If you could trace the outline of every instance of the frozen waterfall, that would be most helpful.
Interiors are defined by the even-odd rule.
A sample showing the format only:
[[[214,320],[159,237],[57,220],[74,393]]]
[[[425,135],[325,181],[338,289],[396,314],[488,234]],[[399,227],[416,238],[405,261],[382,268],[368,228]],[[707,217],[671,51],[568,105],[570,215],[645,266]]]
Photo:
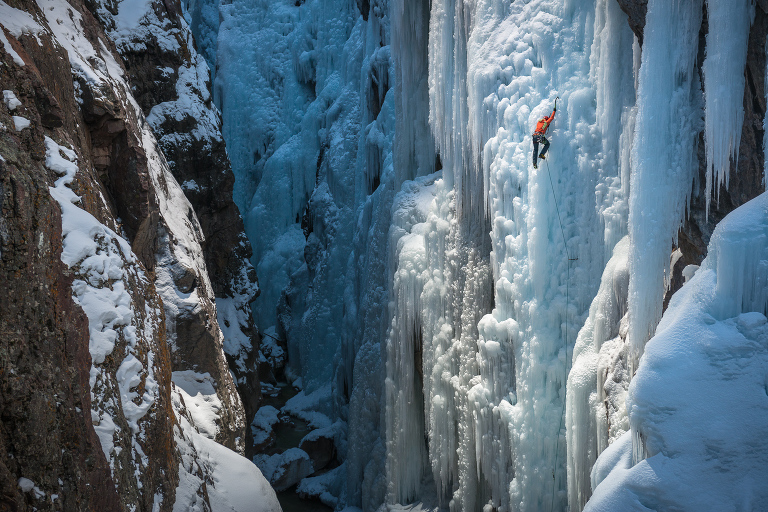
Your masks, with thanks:
[[[237,181],[236,200],[244,216],[263,293],[253,305],[259,329],[287,342],[286,379],[316,398],[318,415],[346,425],[346,439],[337,447],[340,466],[332,473],[333,504],[368,511],[420,502],[423,510],[574,511],[608,502],[623,484],[642,477],[640,466],[680,424],[651,422],[653,399],[678,382],[663,369],[663,348],[644,356],[645,346],[664,346],[653,334],[699,307],[731,333],[742,332],[756,354],[763,339],[762,320],[748,312],[764,312],[764,252],[756,241],[739,261],[752,282],[726,265],[711,274],[714,259],[735,258],[724,233],[743,232],[736,221],[714,241],[718,248],[705,273],[686,284],[661,322],[664,296],[671,285],[671,256],[702,167],[707,202],[727,187],[741,138],[748,38],[757,7],[748,0],[648,0],[642,49],[617,0],[256,0],[198,0],[188,4],[188,18],[206,58],[215,68],[215,98]],[[538,119],[550,112],[559,96],[548,158],[532,168],[530,134]],[[695,297],[707,290],[737,299],[733,309],[717,298],[694,307]],[[651,386],[648,372],[658,372],[661,388]],[[763,222],[754,210],[743,225]],[[703,33],[704,7],[713,21]],[[636,370],[641,383],[629,384]]]

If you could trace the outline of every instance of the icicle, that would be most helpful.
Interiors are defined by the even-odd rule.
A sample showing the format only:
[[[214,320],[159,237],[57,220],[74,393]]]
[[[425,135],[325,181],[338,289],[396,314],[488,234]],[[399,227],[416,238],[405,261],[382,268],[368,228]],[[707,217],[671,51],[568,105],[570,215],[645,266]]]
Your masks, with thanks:
[[[631,365],[634,370],[646,342],[652,335],[661,316],[664,287],[664,273],[669,263],[669,252],[682,220],[697,162],[695,154],[700,115],[696,92],[699,88],[699,81],[694,67],[698,46],[698,37],[702,14],[702,0],[649,0],[639,80],[637,121],[632,156],[629,223],[630,240],[629,339],[633,353]]]
[[[482,174],[480,170],[480,150],[484,142],[480,128],[472,119],[469,106],[474,90],[470,72],[470,61],[478,51],[479,42],[472,39],[473,20],[482,16],[483,11],[489,9],[490,5],[472,5],[462,1],[444,0],[440,2],[432,2],[429,36],[429,119],[442,162],[446,169],[445,178],[448,185],[454,187],[457,193],[457,215],[459,219],[468,218],[468,224],[484,217],[485,199],[480,193],[483,189]],[[483,99],[488,91],[479,91]],[[489,130],[495,132],[495,122]]]
[[[708,216],[712,194],[718,199],[721,185],[728,186],[730,162],[737,160],[744,113],[743,105],[748,38],[751,24],[754,19],[755,5],[753,0],[707,0],[709,30],[707,35],[706,58],[702,66],[706,104],[705,133],[707,162],[706,183],[706,211]]]

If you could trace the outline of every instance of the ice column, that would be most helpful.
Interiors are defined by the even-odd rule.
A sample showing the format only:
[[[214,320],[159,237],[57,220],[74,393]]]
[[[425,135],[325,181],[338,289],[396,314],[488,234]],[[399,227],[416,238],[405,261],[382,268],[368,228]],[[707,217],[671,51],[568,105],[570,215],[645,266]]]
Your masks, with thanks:
[[[697,162],[696,155],[696,137],[700,130],[701,100],[698,92],[700,83],[695,66],[702,15],[702,0],[649,0],[642,53],[642,62],[639,73],[637,122],[633,148],[630,193],[629,229],[630,233],[629,336],[634,368],[647,340],[651,337],[661,316],[663,295],[665,287],[665,270],[669,264],[669,254],[683,216]]]
[[[590,308],[589,315],[576,340],[567,384],[565,421],[567,448],[568,500],[570,509],[575,512],[581,510],[591,494],[590,472],[598,455],[627,424],[626,411],[623,405],[629,378],[626,369],[626,333],[619,337],[620,325],[626,328],[625,316],[627,304],[628,273],[627,264],[629,241],[627,236],[630,169],[630,154],[636,111],[633,66],[634,56],[639,49],[626,22],[626,16],[615,1],[597,0],[595,7],[595,30],[590,57],[590,78],[596,93],[596,126],[601,135],[601,148],[597,158],[601,177],[595,189],[598,209],[604,225],[604,257],[611,257],[602,273],[600,288]]]
[[[447,170],[445,177],[447,185],[453,187],[457,193],[457,218],[462,219],[465,215],[477,219],[483,218],[484,198],[480,192],[483,188],[482,176],[479,170],[481,140],[469,120],[468,95],[468,47],[475,10],[482,10],[482,7],[454,0],[432,2],[429,36],[429,119],[443,165]]]
[[[394,164],[396,175],[396,187],[406,180],[431,173],[435,166],[435,143],[429,126],[428,47],[430,9],[428,0],[392,0],[390,7],[392,22],[392,49],[395,77],[395,94],[398,104],[396,110],[396,133],[394,153],[397,159]]]
[[[616,246],[603,274],[599,291],[590,308],[589,316],[576,341],[573,354],[573,366],[568,377],[566,418],[567,440],[568,495],[570,511],[581,511],[592,494],[590,474],[598,455],[619,435],[628,429],[626,410],[623,406],[629,376],[623,366],[626,356],[626,346],[620,335],[620,326],[627,307],[629,237],[625,237]],[[618,404],[617,411],[612,411],[609,404]]]
[[[198,51],[205,59],[211,72],[213,78],[215,74],[216,66],[216,52],[219,23],[219,0],[182,0],[182,4],[184,8],[184,15],[194,36]]]
[[[393,220],[390,232],[390,269],[396,269],[391,294],[391,325],[386,343],[386,417],[388,501],[392,503],[408,503],[420,497],[421,484],[428,467],[426,440],[424,394],[426,377],[422,363],[423,355],[429,357],[429,352],[425,352],[423,329],[429,326],[423,322],[422,293],[429,274],[425,240],[431,226],[426,222],[435,184],[434,175],[430,180],[420,179],[415,182],[405,182],[393,202]]]
[[[763,146],[764,149],[768,148],[768,116],[765,116],[763,122],[764,133]],[[768,159],[766,159],[764,165],[764,172],[763,179],[762,183],[764,187],[768,184]],[[766,82],[763,93],[768,100],[768,80]],[[766,68],[766,76],[768,76],[768,62]],[[768,39],[766,42],[766,47],[768,47]]]
[[[754,18],[755,3],[750,0],[707,0],[707,13],[710,20],[706,46],[706,58],[703,64],[704,86],[706,103],[705,134],[707,163],[706,184],[706,206],[708,214],[712,192],[718,197],[720,188],[724,184],[727,188],[731,161],[735,162],[737,158],[744,114],[743,104],[748,38],[751,24]]]
[[[489,490],[483,479],[478,457],[477,418],[471,391],[478,382],[478,321],[491,310],[490,281],[490,239],[480,155],[483,142],[482,131],[471,122],[472,86],[470,64],[480,45],[473,45],[475,19],[489,12],[494,3],[486,2],[475,5],[449,0],[432,3],[429,36],[429,88],[430,124],[444,169],[443,176],[430,220],[431,227],[426,242],[427,254],[430,265],[430,278],[424,288],[424,345],[425,405],[430,446],[430,463],[439,498],[453,510],[471,510],[488,502]],[[499,19],[490,20],[487,30],[491,32]],[[492,134],[496,130],[495,118],[488,129]],[[484,88],[479,91],[483,97],[490,91]]]
[[[627,234],[630,173],[630,152],[634,131],[635,107],[635,81],[633,66],[635,54],[639,54],[640,48],[627,24],[626,17],[615,0],[597,0],[595,7],[595,33],[590,56],[590,78],[596,92],[596,119],[602,142],[598,163],[602,177],[596,188],[598,207],[604,223],[605,261],[610,258],[613,249],[620,239]]]

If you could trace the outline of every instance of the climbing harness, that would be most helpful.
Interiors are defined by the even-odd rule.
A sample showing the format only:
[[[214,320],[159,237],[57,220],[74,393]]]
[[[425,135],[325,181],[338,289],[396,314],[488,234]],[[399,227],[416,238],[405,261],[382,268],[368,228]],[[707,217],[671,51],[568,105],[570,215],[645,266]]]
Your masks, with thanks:
[[[568,251],[567,242],[559,210],[559,206],[547,158],[545,161],[552,191],[561,232],[568,261],[567,270],[566,291],[565,340],[564,338],[565,348],[565,372],[563,386],[567,386],[568,364],[568,316],[569,294],[570,272],[570,262],[578,260],[578,258],[571,258]],[[563,427],[563,421],[565,405],[565,395],[563,398],[563,404],[560,416],[560,425],[557,432],[555,456],[555,464],[552,473],[553,480],[551,502],[551,510],[554,511],[554,499],[556,483],[555,474],[558,462],[560,433]]]

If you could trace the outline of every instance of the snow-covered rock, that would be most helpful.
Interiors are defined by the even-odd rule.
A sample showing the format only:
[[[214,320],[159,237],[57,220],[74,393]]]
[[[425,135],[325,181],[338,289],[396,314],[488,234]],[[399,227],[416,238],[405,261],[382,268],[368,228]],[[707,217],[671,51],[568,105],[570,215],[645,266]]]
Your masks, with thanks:
[[[335,445],[335,440],[339,438],[342,433],[340,424],[337,423],[329,427],[322,429],[315,429],[308,434],[300,441],[299,448],[308,454],[312,462],[314,470],[317,471],[324,469],[329,463],[335,459],[337,451]]]
[[[22,365],[9,374],[29,374],[30,382],[19,381],[15,400],[3,395],[3,405],[17,410],[2,427],[29,430],[31,436],[45,435],[48,443],[30,439],[1,455],[2,474],[24,478],[22,487],[1,487],[16,507],[88,508],[102,510],[254,510],[280,510],[274,493],[255,465],[216,441],[242,451],[245,425],[242,406],[225,359],[222,334],[217,323],[216,301],[204,251],[206,239],[195,211],[178,184],[136,97],[121,56],[92,13],[81,2],[45,0],[10,5],[0,2],[4,93],[0,115],[4,126],[13,126],[14,116],[24,121],[15,135],[4,131],[0,145],[0,202],[22,214],[0,215],[0,232],[4,305],[10,289],[27,296],[41,330],[28,329],[30,339],[13,342],[33,349],[39,371],[27,372],[25,357],[13,356]],[[3,307],[2,322],[17,321],[24,318],[15,308]],[[246,289],[252,283],[241,257],[241,279]],[[138,20],[120,19],[111,29],[122,30]],[[23,287],[37,287],[48,297],[42,301]],[[230,244],[235,254],[246,247],[241,237]],[[176,393],[171,386],[172,365],[178,365]],[[249,301],[253,291],[239,289],[240,302]],[[33,418],[38,427],[26,429],[24,417]],[[198,364],[199,372],[183,367],[182,362]],[[34,267],[18,266],[13,261],[36,262]],[[25,492],[27,480],[34,482],[34,492]],[[35,347],[43,340],[49,348],[41,352]],[[12,202],[6,203],[8,190],[15,190]],[[209,167],[200,173],[218,174]],[[33,270],[41,263],[45,271]]]
[[[291,448],[282,453],[269,456],[257,455],[254,460],[276,491],[284,491],[300,482],[300,481],[314,472],[312,462],[308,454],[299,448]]]

